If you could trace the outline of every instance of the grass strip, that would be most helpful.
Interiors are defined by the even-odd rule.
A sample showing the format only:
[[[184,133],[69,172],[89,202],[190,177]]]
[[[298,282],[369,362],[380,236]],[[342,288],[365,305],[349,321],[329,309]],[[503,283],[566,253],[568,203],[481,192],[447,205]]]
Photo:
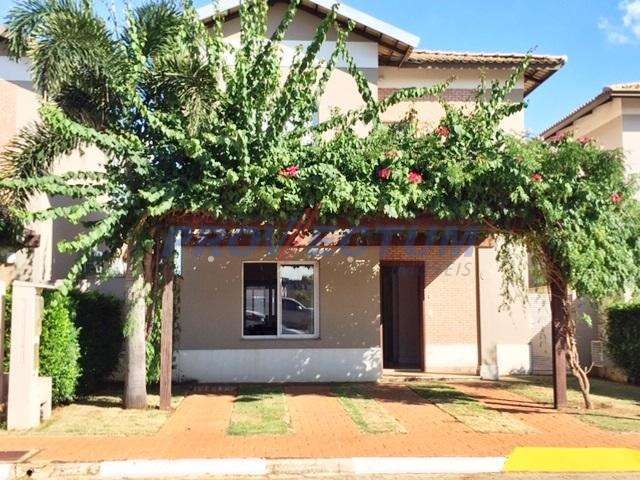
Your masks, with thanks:
[[[584,409],[584,402],[575,378],[568,377],[568,405],[575,417],[581,421],[606,431],[625,433],[632,432],[640,432],[640,387],[632,385],[624,384],[595,378],[591,379],[591,396],[594,406],[594,410],[588,411]],[[533,376],[526,376],[500,382],[500,387],[535,401],[552,405],[553,394],[551,377]]]
[[[439,408],[473,430],[482,433],[512,433],[521,434],[535,432],[532,428],[510,414],[492,409],[475,399],[461,392],[454,387],[443,383],[416,383],[409,385],[411,389],[423,398],[434,404]]]
[[[370,434],[397,433],[406,433],[406,431],[400,423],[363,387],[356,385],[336,385],[332,389],[337,396],[341,404],[349,416],[362,432]]]
[[[272,386],[242,386],[239,390],[234,405],[227,433],[231,435],[241,436],[262,435],[281,435],[289,433],[291,429],[290,420],[286,406],[285,396],[282,387]]]

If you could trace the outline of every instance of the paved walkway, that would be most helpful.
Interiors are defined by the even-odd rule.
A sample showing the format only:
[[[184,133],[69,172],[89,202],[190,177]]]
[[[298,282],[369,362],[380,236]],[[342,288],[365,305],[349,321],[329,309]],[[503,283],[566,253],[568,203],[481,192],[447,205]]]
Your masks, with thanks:
[[[39,449],[32,461],[91,461],[133,459],[247,457],[288,458],[322,457],[326,458],[376,456],[506,456],[516,446],[617,447],[640,448],[640,434],[617,434],[603,431],[580,421],[571,415],[556,412],[547,407],[502,390],[478,383],[456,385],[463,391],[479,399],[492,408],[511,413],[534,429],[536,433],[522,434],[484,434],[473,431],[402,384],[383,384],[373,387],[377,400],[406,428],[406,433],[382,434],[365,434],[358,429],[327,386],[285,386],[287,406],[291,417],[293,433],[281,436],[258,436],[246,437],[228,436],[226,432],[235,396],[230,392],[188,395],[157,435],[143,437],[0,436],[0,450]]]

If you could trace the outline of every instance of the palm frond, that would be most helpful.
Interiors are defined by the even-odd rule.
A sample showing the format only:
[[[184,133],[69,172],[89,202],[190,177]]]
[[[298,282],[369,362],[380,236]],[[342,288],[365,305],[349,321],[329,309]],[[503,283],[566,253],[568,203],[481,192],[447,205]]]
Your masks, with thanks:
[[[42,122],[29,125],[22,129],[6,148],[0,157],[0,179],[26,180],[41,177],[47,175],[56,159],[69,154],[80,145],[76,136],[64,135]],[[37,189],[34,185],[23,185],[5,193],[15,207],[24,208],[28,199]]]

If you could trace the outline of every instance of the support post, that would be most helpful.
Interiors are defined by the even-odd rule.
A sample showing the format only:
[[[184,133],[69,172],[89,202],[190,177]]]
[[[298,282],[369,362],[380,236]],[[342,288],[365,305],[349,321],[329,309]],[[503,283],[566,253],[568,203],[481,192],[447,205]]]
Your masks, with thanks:
[[[567,361],[568,345],[567,341],[568,323],[567,285],[565,280],[556,278],[551,281],[550,287],[551,291],[552,335],[553,384],[554,390],[554,409],[561,409],[567,407]]]
[[[160,381],[160,410],[171,410],[172,387],[173,339],[173,320],[174,314],[173,310],[174,300],[174,265],[171,257],[165,257],[165,263],[163,271],[164,283],[162,295],[161,322],[161,358]]]

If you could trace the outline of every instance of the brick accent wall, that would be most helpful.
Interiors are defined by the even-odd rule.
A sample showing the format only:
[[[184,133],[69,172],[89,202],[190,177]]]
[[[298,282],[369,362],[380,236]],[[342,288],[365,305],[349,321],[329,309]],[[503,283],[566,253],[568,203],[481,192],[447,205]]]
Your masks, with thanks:
[[[466,346],[467,352],[478,346],[478,336],[475,249],[471,247],[443,246],[406,247],[398,246],[381,247],[381,260],[394,261],[419,261],[425,263],[425,279],[424,334],[426,358],[425,365],[427,371],[462,371],[474,374],[475,364],[464,367],[455,364],[455,346]],[[451,346],[451,365],[446,365],[448,358],[438,358],[437,363],[443,368],[436,368],[429,365],[437,359],[429,360],[429,351],[435,347],[440,351],[446,351],[446,345]]]
[[[444,91],[444,100],[450,102],[468,102],[473,101],[475,93],[475,89],[451,88]],[[399,90],[398,88],[378,88],[378,99],[381,101],[387,98],[391,95]],[[507,97],[512,101],[522,101],[523,90],[515,90]],[[434,102],[438,100],[436,97],[427,95],[414,100],[415,101],[430,101]]]

